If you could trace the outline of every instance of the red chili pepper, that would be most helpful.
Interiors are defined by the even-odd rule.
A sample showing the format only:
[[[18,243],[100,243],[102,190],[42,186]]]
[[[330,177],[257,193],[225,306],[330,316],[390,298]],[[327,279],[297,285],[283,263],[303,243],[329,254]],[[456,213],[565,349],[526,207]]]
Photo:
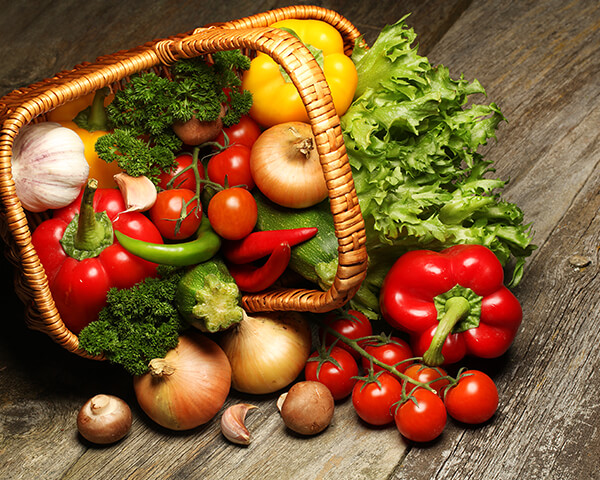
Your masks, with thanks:
[[[315,236],[318,231],[318,227],[308,227],[304,228],[288,229],[252,232],[242,239],[234,241],[224,240],[221,250],[224,256],[229,262],[237,264],[247,264],[262,258],[270,254],[283,243],[287,243],[291,247],[303,242]]]
[[[250,263],[244,264],[228,264],[229,271],[241,291],[252,293],[261,291],[273,285],[275,282],[283,273],[288,266],[291,254],[291,248],[289,244],[285,243],[281,243],[274,248],[267,260],[262,266],[256,266]]]
[[[381,311],[386,321],[394,327],[411,334],[411,342],[415,355],[423,356],[425,363],[431,366],[459,362],[467,353],[482,358],[495,358],[503,354],[510,346],[522,321],[522,309],[517,299],[503,284],[504,274],[501,264],[492,251],[482,245],[456,245],[440,252],[421,250],[408,252],[397,260],[385,278],[380,294]]]
[[[98,190],[96,180],[90,180],[79,196],[71,205],[54,211],[52,218],[41,223],[32,234],[32,242],[46,273],[53,299],[64,323],[73,333],[77,333],[90,322],[96,319],[100,310],[106,305],[106,294],[111,287],[128,288],[148,277],[156,275],[156,264],[148,262],[126,251],[114,238],[114,229],[132,237],[162,244],[162,237],[150,220],[139,212],[120,213],[127,209],[119,189],[107,188]]]

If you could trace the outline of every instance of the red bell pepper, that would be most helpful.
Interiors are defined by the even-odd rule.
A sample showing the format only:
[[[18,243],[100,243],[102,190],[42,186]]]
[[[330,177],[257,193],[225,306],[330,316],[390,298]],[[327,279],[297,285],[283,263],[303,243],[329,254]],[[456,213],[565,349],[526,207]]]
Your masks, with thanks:
[[[92,179],[71,205],[54,211],[52,218],[41,223],[32,234],[32,242],[46,273],[53,298],[63,321],[69,330],[76,334],[89,323],[97,318],[99,312],[106,305],[106,294],[111,287],[128,288],[148,277],[156,275],[156,265],[127,252],[114,238],[114,229],[131,237],[158,243],[163,241],[159,232],[149,219],[139,212],[124,212],[126,208],[122,195],[118,189],[97,189],[97,182]]]
[[[492,251],[482,245],[457,245],[438,252],[419,250],[406,253],[397,260],[386,276],[380,294],[380,304],[383,317],[390,325],[411,335],[411,344],[415,355],[423,356],[424,362],[431,366],[455,363],[468,354],[483,358],[495,358],[505,353],[512,343],[522,320],[522,310],[517,298],[503,285],[504,275],[502,265]]]

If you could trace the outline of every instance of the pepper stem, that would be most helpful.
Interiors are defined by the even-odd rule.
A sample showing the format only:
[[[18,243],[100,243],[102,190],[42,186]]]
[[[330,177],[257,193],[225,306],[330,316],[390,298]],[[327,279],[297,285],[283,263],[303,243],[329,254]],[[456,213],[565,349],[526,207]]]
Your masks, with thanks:
[[[95,193],[98,187],[98,181],[92,178],[88,180],[83,192],[80,207],[80,211],[69,224],[66,229],[61,240],[61,244],[68,255],[78,260],[95,257],[99,255],[103,249],[113,244],[114,239],[112,223],[106,212],[95,212],[93,202]]]
[[[429,348],[423,355],[424,362],[430,366],[438,366],[444,364],[444,358],[441,351],[447,337],[452,331],[456,324],[463,319],[470,313],[471,303],[465,297],[459,296],[447,298],[445,305],[445,310],[443,315],[439,322]]]

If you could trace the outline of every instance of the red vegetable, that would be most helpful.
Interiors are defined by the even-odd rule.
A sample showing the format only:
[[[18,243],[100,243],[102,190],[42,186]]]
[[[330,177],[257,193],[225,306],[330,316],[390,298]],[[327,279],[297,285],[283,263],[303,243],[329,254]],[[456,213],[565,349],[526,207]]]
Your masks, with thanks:
[[[273,250],[283,243],[287,243],[291,247],[312,238],[319,230],[315,227],[252,232],[247,236],[239,240],[224,240],[221,251],[226,259],[230,262],[238,264],[243,264],[252,262],[271,254]]]
[[[407,439],[417,442],[426,442],[431,441],[438,437],[443,431],[445,427],[447,419],[447,413],[443,401],[435,394],[423,388],[417,388],[394,412],[394,419],[399,432]]]
[[[522,320],[522,309],[517,299],[503,284],[503,272],[502,265],[492,251],[482,245],[457,245],[440,252],[421,250],[408,252],[397,260],[388,273],[383,283],[380,295],[381,311],[386,321],[395,328],[412,334],[411,343],[415,355],[424,357],[425,363],[429,365],[451,364],[460,361],[467,353],[482,358],[494,358],[504,354],[513,341]]]
[[[245,292],[259,292],[271,286],[283,273],[288,266],[291,254],[291,249],[288,243],[282,243],[274,249],[265,263],[260,266],[256,266],[250,263],[246,264],[228,264],[229,272],[234,279],[239,289]]]
[[[356,382],[356,378],[359,374],[358,365],[354,357],[345,350],[337,346],[333,346],[329,348],[321,348],[310,355],[305,367],[305,376],[306,380],[317,381],[325,385],[331,391],[334,400],[340,400],[347,397],[351,393]]]
[[[354,386],[352,394],[352,400],[353,406],[360,418],[371,425],[385,425],[394,422],[392,405],[402,399],[402,386],[398,379],[390,373],[383,371],[363,379],[359,379]]]
[[[400,372],[404,372],[412,362],[408,361],[414,356],[408,343],[400,338],[393,336],[388,337],[375,340],[370,340],[363,347],[365,351],[376,359],[389,366],[394,366]],[[362,365],[366,371],[371,365],[369,358],[363,356],[361,359]],[[384,370],[384,368],[374,363],[372,367],[375,372]]]
[[[162,244],[161,235],[151,221],[139,212],[123,212],[127,209],[119,189],[97,189],[97,181],[90,180],[79,196],[71,205],[55,211],[52,218],[41,223],[32,235],[32,242],[46,273],[53,298],[64,323],[76,335],[82,328],[95,319],[106,303],[106,294],[111,287],[128,288],[145,278],[156,275],[156,265],[129,253],[114,239],[113,231],[118,230],[131,237]]]
[[[456,384],[451,386],[445,391],[444,402],[449,415],[458,421],[469,424],[478,424],[483,423],[490,419],[496,411],[499,403],[499,397],[497,388],[494,382],[489,376],[482,372],[477,370],[467,370],[460,375]]]
[[[351,309],[347,311],[335,312],[327,316],[324,322],[326,326],[347,338],[359,341],[359,345],[364,348],[367,340],[359,340],[372,335],[373,331],[371,323],[367,317],[362,313]],[[360,353],[345,343],[338,341],[338,337],[321,329],[320,334],[321,339],[325,333],[324,341],[326,345],[331,345],[335,343],[339,347],[344,349],[354,356],[356,359],[360,359]]]

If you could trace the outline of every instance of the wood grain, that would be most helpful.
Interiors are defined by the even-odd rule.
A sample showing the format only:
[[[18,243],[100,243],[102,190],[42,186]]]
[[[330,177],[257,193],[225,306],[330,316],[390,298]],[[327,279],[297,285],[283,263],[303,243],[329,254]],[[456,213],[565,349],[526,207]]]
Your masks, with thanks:
[[[370,44],[384,25],[412,12],[407,21],[419,33],[420,53],[448,67],[455,77],[478,78],[509,120],[500,127],[497,140],[483,149],[496,168],[496,176],[510,180],[505,195],[523,208],[527,220],[533,222],[538,249],[527,265],[524,280],[515,292],[524,307],[525,322],[508,354],[495,361],[470,361],[468,366],[485,370],[498,382],[502,406],[491,422],[479,428],[466,427],[450,420],[443,436],[432,444],[417,446],[404,441],[394,427],[372,428],[358,420],[348,400],[338,405],[331,428],[313,438],[301,438],[285,430],[275,406],[276,394],[256,398],[233,393],[227,403],[247,401],[260,406],[246,417],[254,440],[248,448],[231,445],[219,434],[218,419],[191,432],[175,433],[156,426],[138,409],[131,387],[131,379],[118,368],[66,353],[40,333],[27,330],[22,323],[22,306],[11,291],[11,267],[2,259],[2,299],[7,311],[0,343],[0,479],[77,479],[88,478],[169,479],[378,479],[413,480],[440,479],[600,479],[597,460],[600,454],[600,399],[598,313],[600,309],[600,144],[598,136],[600,121],[600,7],[595,0],[558,1],[383,1],[350,2],[340,0],[312,2],[339,11],[360,29]],[[213,22],[239,17],[298,2],[267,1],[205,2],[133,1],[65,2],[0,2],[0,55],[3,60],[0,95],[100,55]],[[134,423],[130,435],[114,446],[96,447],[79,438],[75,429],[75,414],[86,399],[100,392],[121,396],[133,407]]]

